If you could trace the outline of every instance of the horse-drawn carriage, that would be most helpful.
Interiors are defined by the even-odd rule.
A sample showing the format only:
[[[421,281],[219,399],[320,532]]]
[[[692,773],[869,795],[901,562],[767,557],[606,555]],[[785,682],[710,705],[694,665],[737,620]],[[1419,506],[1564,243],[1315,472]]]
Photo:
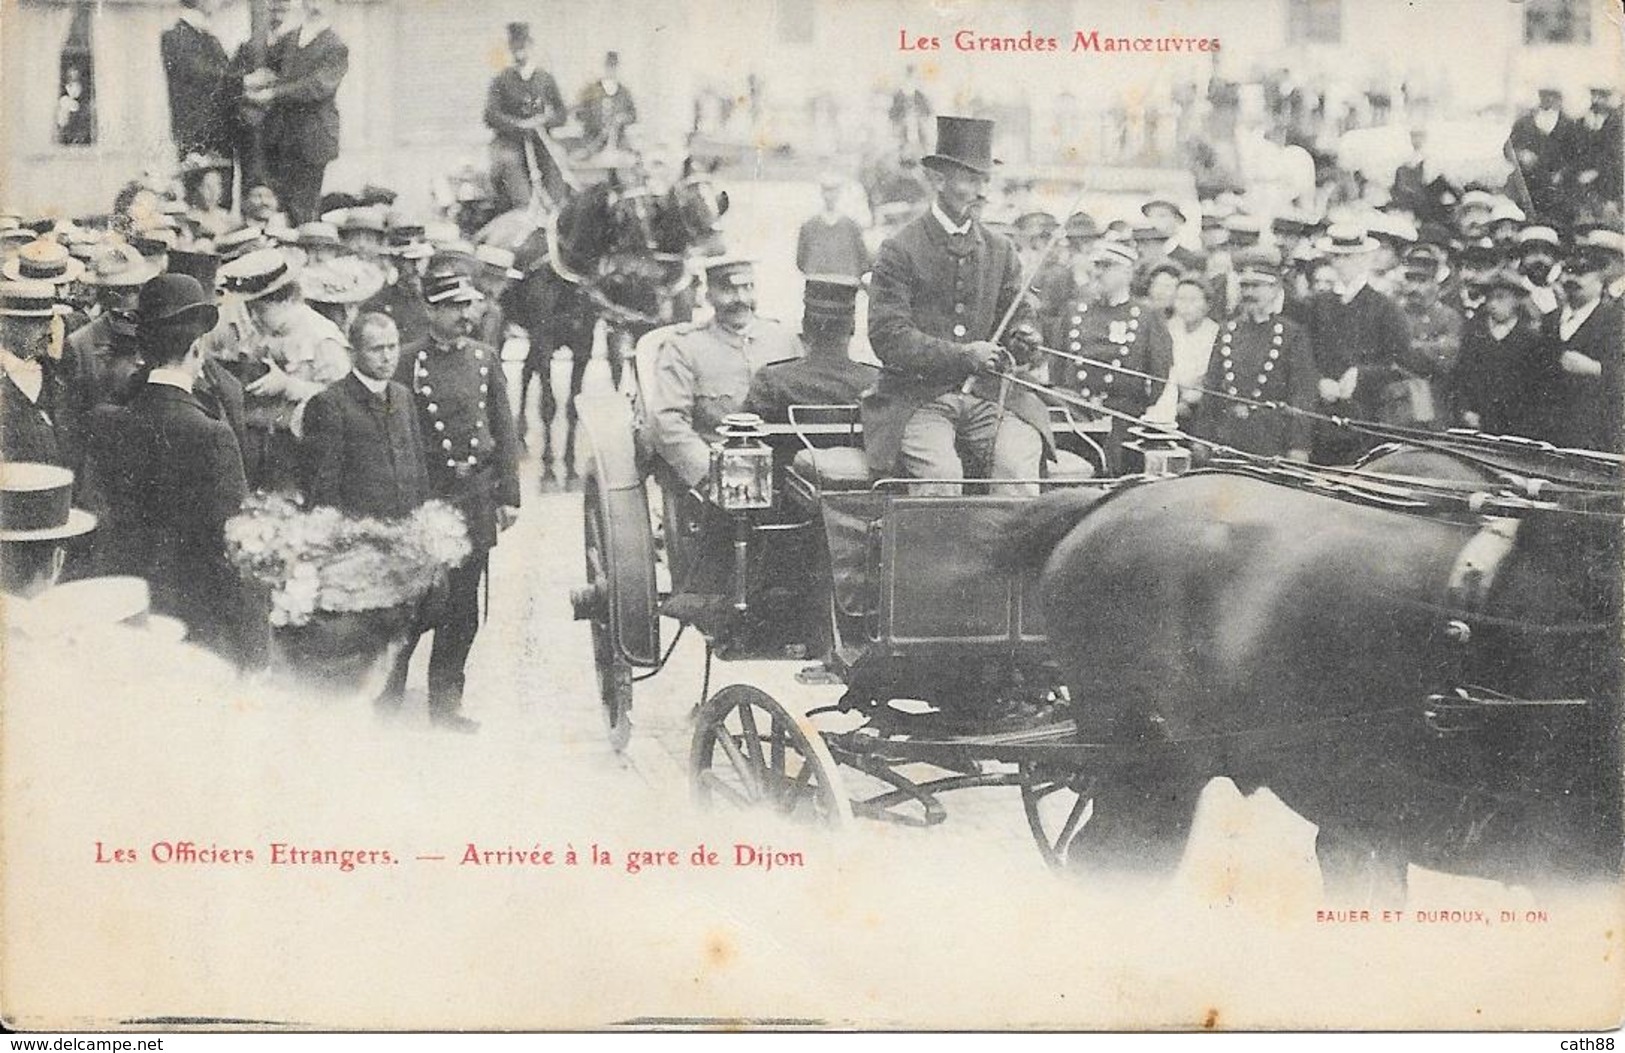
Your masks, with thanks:
[[[1619,646],[1619,460],[1470,435],[1405,435],[1353,469],[1322,469],[1283,461],[1221,460],[1182,475],[1160,470],[1178,455],[1154,434],[1137,445],[1151,472],[1117,479],[1043,482],[1047,496],[914,496],[905,481],[869,478],[854,407],[796,407],[788,426],[735,418],[714,450],[711,478],[695,491],[676,485],[638,447],[633,409],[623,397],[581,400],[592,456],[584,489],[587,584],[572,595],[577,619],[590,622],[601,700],[617,748],[629,736],[635,670],[659,671],[677,642],[662,646],[662,615],[703,633],[710,658],[821,660],[803,672],[845,688],[834,703],[803,712],[748,684],[723,687],[695,709],[689,769],[699,799],[838,824],[853,815],[927,826],[944,820],[943,793],[965,787],[1016,786],[1038,848],[1051,863],[1142,870],[1176,864],[1205,781],[1227,775],[1247,792],[1264,785],[1321,828],[1320,855],[1329,880],[1402,879],[1406,862],[1497,877],[1617,875],[1620,851]],[[660,483],[670,585],[663,585],[651,494]],[[1005,722],[1013,706],[1034,719]]]

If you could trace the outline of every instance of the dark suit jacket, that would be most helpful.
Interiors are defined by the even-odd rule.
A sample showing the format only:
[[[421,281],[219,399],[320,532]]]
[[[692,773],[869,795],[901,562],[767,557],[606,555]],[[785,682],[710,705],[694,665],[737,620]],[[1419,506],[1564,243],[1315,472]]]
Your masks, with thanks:
[[[536,69],[528,81],[521,77],[517,67],[510,66],[493,79],[489,89],[484,114],[485,123],[496,133],[496,137],[522,147],[529,133],[518,122],[547,113],[546,128],[556,128],[567,120],[568,114],[554,78],[544,70]]]
[[[161,55],[167,78],[173,138],[181,155],[196,152],[232,157],[234,117],[231,106],[236,93],[228,90],[229,60],[222,43],[214,34],[200,30],[185,21],[180,21],[162,34],[160,43]]]
[[[305,406],[302,447],[305,495],[310,505],[335,507],[349,515],[394,518],[409,515],[429,497],[423,444],[411,391],[391,380],[386,398],[372,393],[353,372],[311,399]]]
[[[74,367],[46,359],[42,365],[44,376],[38,403],[30,401],[4,371],[0,369],[0,460],[50,463],[81,472],[84,451],[84,408],[72,371]]]
[[[874,392],[864,403],[865,445],[872,471],[893,472],[905,426],[915,410],[940,395],[957,390],[975,367],[964,346],[973,341],[990,339],[1011,302],[1021,293],[1021,265],[1012,241],[974,221],[965,235],[950,236],[929,209],[884,242],[872,271],[868,327],[871,346],[884,366]],[[1006,393],[1006,409],[1049,437],[1047,409],[1030,391],[1016,389]],[[998,378],[980,378],[973,390],[983,398],[999,399]],[[1033,318],[1024,305],[1012,320],[1011,328]]]
[[[1625,355],[1625,310],[1618,301],[1603,299],[1566,342],[1560,336],[1561,310],[1547,316],[1542,330],[1551,348],[1550,355],[1555,362],[1565,350],[1573,350],[1602,364],[1601,376],[1572,375],[1557,368],[1560,413],[1556,417],[1550,438],[1561,445],[1621,453],[1621,402],[1625,395],[1621,385],[1621,360]]]
[[[248,594],[225,555],[223,529],[226,520],[237,513],[247,493],[242,458],[231,427],[209,415],[191,394],[169,385],[148,383],[134,393],[126,407],[103,407],[110,416],[107,428],[98,430],[108,444],[99,454],[107,465],[112,521],[108,526],[107,565],[111,573],[136,574],[149,580],[154,609],[185,621],[195,642],[240,662],[250,626]]]
[[[348,49],[331,28],[324,29],[306,47],[299,47],[297,31],[288,34],[272,46],[267,65],[278,74],[278,91],[262,126],[265,148],[268,153],[314,165],[330,163],[339,155],[340,119],[334,98],[348,69]]]
[[[194,386],[194,396],[209,414],[227,423],[241,447],[243,443],[245,402],[242,383],[220,363],[211,358],[205,358],[198,378]]]

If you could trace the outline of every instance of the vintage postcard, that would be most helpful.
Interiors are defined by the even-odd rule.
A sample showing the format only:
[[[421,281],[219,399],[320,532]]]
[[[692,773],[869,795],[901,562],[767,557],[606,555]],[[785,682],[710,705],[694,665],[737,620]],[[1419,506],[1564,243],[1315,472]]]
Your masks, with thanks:
[[[0,0],[0,612],[0,1020],[18,1031],[772,1029],[1613,1031],[1625,1013],[1621,723],[1625,308],[1625,20],[1610,0],[542,0]]]

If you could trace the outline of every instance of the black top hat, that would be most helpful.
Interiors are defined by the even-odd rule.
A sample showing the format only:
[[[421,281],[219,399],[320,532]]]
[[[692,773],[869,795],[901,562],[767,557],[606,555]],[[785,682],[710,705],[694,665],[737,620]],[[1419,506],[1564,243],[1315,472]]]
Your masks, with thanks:
[[[510,48],[527,45],[532,41],[530,25],[525,22],[511,22],[506,25],[507,38]]]
[[[956,166],[983,175],[990,175],[994,165],[1001,163],[992,157],[993,121],[988,119],[946,116],[938,116],[937,121],[937,151],[922,158],[921,164],[940,171],[944,166]]]
[[[218,320],[218,310],[212,298],[196,278],[186,274],[165,273],[151,279],[142,286],[138,296],[136,320],[139,329],[168,325],[194,317],[205,324],[207,329],[212,329]]]

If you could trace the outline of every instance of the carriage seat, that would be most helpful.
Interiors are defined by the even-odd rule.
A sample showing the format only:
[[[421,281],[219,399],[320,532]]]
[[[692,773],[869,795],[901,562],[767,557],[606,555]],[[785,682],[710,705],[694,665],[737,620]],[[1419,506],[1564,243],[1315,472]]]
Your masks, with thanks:
[[[795,453],[792,462],[792,469],[822,492],[867,490],[872,482],[864,450],[860,447],[848,446],[834,446],[823,448],[802,448]]]

